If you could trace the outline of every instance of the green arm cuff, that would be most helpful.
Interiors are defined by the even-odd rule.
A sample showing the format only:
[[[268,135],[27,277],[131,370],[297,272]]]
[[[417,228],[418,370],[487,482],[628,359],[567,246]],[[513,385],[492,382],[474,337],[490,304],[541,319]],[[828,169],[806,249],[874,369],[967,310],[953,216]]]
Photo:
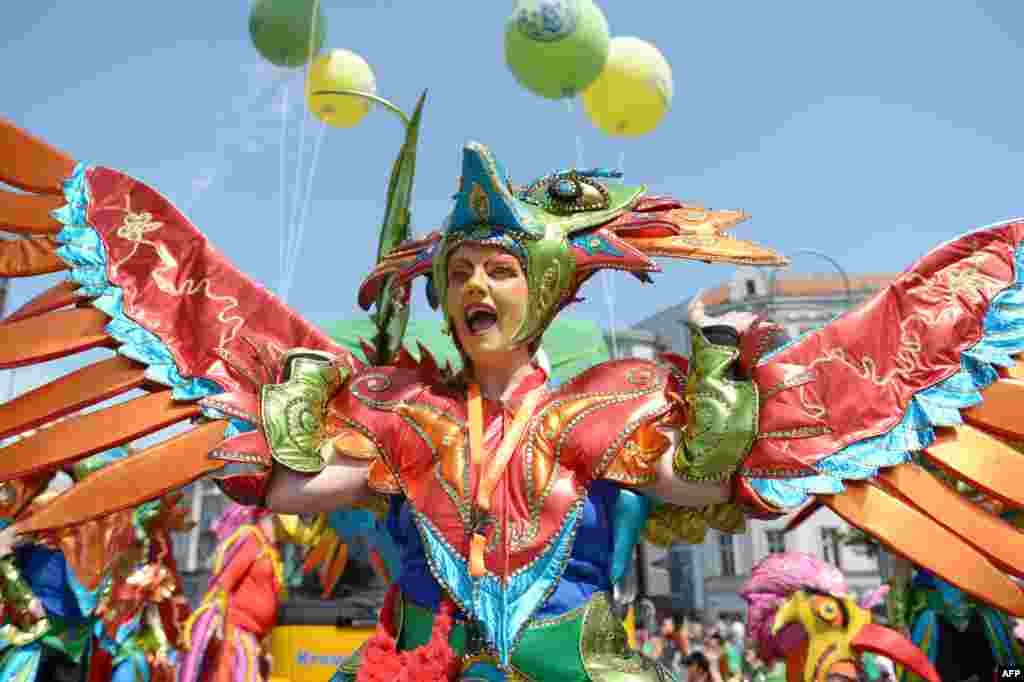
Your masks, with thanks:
[[[738,347],[712,344],[701,329],[691,327],[692,349],[691,365],[684,398],[688,409],[687,424],[674,457],[674,469],[679,478],[698,481],[721,481],[730,477],[751,449],[757,431],[758,397],[755,383],[735,378],[733,367],[739,355]]]
[[[324,469],[325,463],[320,451],[326,437],[324,425],[327,406],[349,375],[349,370],[336,364],[331,356],[325,353],[297,348],[286,354],[284,360],[284,383],[264,385],[261,390],[261,417],[265,434],[274,461],[285,468],[301,473],[316,473]]]

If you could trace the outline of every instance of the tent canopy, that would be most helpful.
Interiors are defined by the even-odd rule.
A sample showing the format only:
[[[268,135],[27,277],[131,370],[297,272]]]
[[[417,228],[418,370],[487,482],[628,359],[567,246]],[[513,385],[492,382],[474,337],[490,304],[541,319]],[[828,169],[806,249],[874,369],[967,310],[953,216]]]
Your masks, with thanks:
[[[588,321],[565,319],[556,319],[543,336],[542,345],[550,361],[554,383],[561,383],[595,365],[610,359],[610,354],[603,333],[597,325]],[[423,344],[434,356],[440,365],[450,362],[453,368],[458,369],[461,365],[460,357],[450,337],[441,332],[441,320],[410,320],[404,339],[404,346],[418,359],[419,355],[417,341]],[[375,333],[375,325],[368,319],[331,321],[320,327],[335,340],[364,360],[359,342],[360,338],[370,341]]]

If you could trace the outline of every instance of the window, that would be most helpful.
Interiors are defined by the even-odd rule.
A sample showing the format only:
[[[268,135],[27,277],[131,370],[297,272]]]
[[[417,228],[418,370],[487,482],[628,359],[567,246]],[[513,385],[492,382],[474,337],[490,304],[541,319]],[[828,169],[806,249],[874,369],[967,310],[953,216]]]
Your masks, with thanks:
[[[719,533],[719,551],[721,566],[721,575],[725,577],[735,576],[736,572],[733,536],[726,533]]]
[[[650,360],[654,359],[654,350],[649,344],[635,344],[632,349],[632,357],[637,358]]]
[[[765,533],[768,552],[771,554],[785,553],[786,549],[785,534],[783,530],[767,530]]]
[[[841,555],[842,544],[840,532],[836,527],[820,528],[822,547],[822,554],[824,561],[832,564],[838,568],[842,568]]]
[[[757,294],[756,284],[754,280],[749,279],[745,281],[746,293],[749,296],[756,296]]]

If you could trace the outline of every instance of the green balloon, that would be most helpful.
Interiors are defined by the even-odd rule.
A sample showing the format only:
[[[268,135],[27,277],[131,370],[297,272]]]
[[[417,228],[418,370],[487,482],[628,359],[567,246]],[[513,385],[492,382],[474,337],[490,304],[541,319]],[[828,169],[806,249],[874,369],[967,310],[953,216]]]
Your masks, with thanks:
[[[574,97],[596,80],[603,70],[608,56],[610,39],[608,23],[602,11],[590,0],[518,0],[506,24],[505,39],[505,51],[506,63],[520,84],[535,94],[551,99]]]
[[[276,66],[293,68],[303,66],[320,51],[324,44],[326,31],[325,20],[320,10],[320,0],[255,0],[249,17],[249,30],[254,47],[266,59]]]

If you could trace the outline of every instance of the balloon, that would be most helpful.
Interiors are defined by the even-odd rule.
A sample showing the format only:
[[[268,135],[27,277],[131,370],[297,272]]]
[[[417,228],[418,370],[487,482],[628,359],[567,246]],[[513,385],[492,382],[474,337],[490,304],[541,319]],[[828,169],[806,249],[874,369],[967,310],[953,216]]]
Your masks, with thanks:
[[[602,74],[582,95],[584,109],[591,121],[596,127],[613,136],[632,137],[646,134],[655,129],[670,108],[674,89],[671,67],[657,48],[647,42],[635,38],[619,37],[611,41],[608,59]]]
[[[301,67],[323,47],[325,35],[325,21],[320,9],[320,0],[255,0],[249,17],[249,30],[254,47],[266,59],[278,67]]]
[[[590,0],[518,0],[506,23],[505,42],[506,62],[518,82],[533,93],[549,99],[557,99],[575,96],[593,82],[601,73],[608,54],[610,38],[607,20],[601,10]]]
[[[306,83],[306,95],[310,111],[325,123],[334,127],[347,128],[357,125],[371,109],[372,101],[361,97],[350,95],[315,95],[314,92],[347,89],[376,94],[376,82],[372,69],[362,57],[350,51],[342,49],[335,49],[317,57],[311,65]]]

